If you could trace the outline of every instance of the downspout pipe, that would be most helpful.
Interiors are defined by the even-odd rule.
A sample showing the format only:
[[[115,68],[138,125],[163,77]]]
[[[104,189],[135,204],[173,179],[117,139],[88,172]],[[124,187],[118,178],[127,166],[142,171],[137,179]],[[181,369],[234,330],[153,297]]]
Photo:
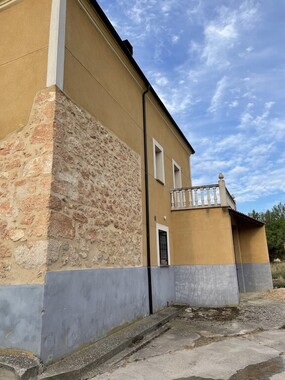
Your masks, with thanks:
[[[147,132],[146,108],[146,96],[150,89],[149,83],[147,88],[144,92],[142,96],[143,118],[143,124],[144,146],[144,158],[145,180],[145,203],[146,225],[146,238],[147,260],[147,270],[148,284],[149,306],[149,315],[153,314],[153,307],[152,286],[151,263],[150,239],[150,223],[149,200],[149,192],[148,169],[148,155]]]

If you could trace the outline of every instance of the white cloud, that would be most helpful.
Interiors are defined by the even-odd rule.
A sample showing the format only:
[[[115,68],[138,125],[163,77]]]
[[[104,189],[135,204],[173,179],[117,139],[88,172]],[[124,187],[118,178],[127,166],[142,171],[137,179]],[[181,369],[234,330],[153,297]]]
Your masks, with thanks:
[[[281,120],[277,118],[275,118],[271,120],[268,126],[268,129],[270,129],[271,133],[275,138],[278,142],[278,139],[282,145],[282,142],[284,146],[285,136],[285,119]],[[285,151],[285,148],[284,149]]]
[[[177,35],[173,35],[171,38],[172,43],[175,44],[179,41],[180,37]]]
[[[254,49],[251,45],[250,47],[245,48],[245,50],[239,53],[239,57],[244,58],[248,57],[249,55]]]
[[[272,106],[275,104],[273,101],[269,101],[264,104],[263,109],[261,114],[254,117],[250,111],[253,107],[253,106],[252,102],[247,104],[245,112],[242,113],[240,119],[240,123],[239,127],[242,128],[259,128],[261,129],[265,127],[267,127],[273,122],[270,120],[268,120]]]
[[[225,25],[227,26],[209,24],[211,25],[206,26],[204,33],[205,33],[205,45],[201,57],[205,62],[207,66],[214,67],[221,67],[228,66],[229,62],[227,58],[227,54],[228,50],[234,46],[234,42],[237,37],[237,33],[233,25]]]
[[[148,23],[150,20],[154,18],[154,14],[152,12],[153,5],[155,5],[155,1],[153,0],[135,0],[133,6],[132,4],[131,8],[129,3],[126,7],[124,3],[126,12],[131,19],[134,23],[139,24],[146,22]]]
[[[240,125],[241,128],[247,128],[251,123],[253,119],[253,116],[247,111],[245,112],[241,115],[240,122],[241,122]]]
[[[163,87],[169,84],[169,80],[164,74],[157,72],[153,73],[151,73],[149,74],[152,79],[157,87]]]
[[[174,89],[171,93],[167,95],[167,97],[162,96],[162,98],[168,110],[174,115],[181,113],[182,113],[191,107],[195,102],[194,102],[190,93],[186,94]]]
[[[219,80],[216,86],[215,92],[211,100],[211,104],[209,108],[208,109],[209,112],[214,113],[221,107],[222,102],[224,93],[227,86],[227,84],[228,78],[225,76]]]
[[[271,102],[266,102],[264,106],[264,111],[261,115],[256,117],[253,121],[253,122],[256,126],[260,126],[268,117],[270,113],[270,110],[274,104],[274,102],[270,101]]]
[[[223,6],[218,10],[219,17],[213,20],[205,25],[204,34],[205,38],[204,47],[201,57],[202,61],[204,61],[206,65],[215,69],[220,68],[224,68],[230,65],[230,60],[229,53],[238,45],[241,34],[252,28],[259,18],[257,7],[252,2],[244,1],[237,10],[229,7]],[[249,47],[247,51],[249,53],[253,48]]]
[[[234,100],[229,103],[229,108],[234,108],[238,107],[239,103],[238,100]]]

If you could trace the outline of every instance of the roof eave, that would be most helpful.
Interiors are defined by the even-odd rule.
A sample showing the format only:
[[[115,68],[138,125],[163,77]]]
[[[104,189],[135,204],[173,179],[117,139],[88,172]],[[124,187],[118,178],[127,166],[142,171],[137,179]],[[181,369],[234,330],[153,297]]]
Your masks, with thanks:
[[[257,225],[255,226],[260,226],[260,227],[264,225],[264,223],[253,218],[247,215],[232,209],[229,209],[230,214],[234,215],[235,216],[240,219],[242,219],[247,222],[247,223]]]
[[[169,112],[166,107],[153,88],[135,60],[123,41],[100,6],[96,0],[89,0],[92,6],[95,10],[114,38],[130,62],[145,84],[154,97],[158,102],[161,107],[177,130],[179,134],[182,138],[190,150],[193,155],[195,151]]]

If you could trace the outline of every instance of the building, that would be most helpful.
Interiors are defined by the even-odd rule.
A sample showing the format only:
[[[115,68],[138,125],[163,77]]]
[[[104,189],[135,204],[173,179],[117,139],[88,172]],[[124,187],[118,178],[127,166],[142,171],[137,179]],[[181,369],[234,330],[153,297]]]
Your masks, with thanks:
[[[264,290],[272,287],[264,225],[236,211],[235,202],[227,190],[221,174],[217,184],[192,188],[189,160],[194,151],[134,60],[130,43],[122,41],[96,2],[92,0],[1,0],[0,5],[0,105],[0,163],[0,269],[1,281],[0,290],[1,348],[18,348],[31,351],[45,362],[54,360],[105,334],[115,327],[144,316],[175,302],[189,303],[194,306],[222,306],[239,304],[239,292]]]

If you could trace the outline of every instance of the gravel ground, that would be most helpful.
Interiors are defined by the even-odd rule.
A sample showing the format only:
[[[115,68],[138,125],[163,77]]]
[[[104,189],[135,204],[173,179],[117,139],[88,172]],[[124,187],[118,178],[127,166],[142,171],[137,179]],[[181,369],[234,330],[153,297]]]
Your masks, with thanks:
[[[249,293],[241,295],[241,301],[239,307],[211,308],[188,308],[177,318],[186,323],[185,327],[193,331],[205,330],[213,332],[213,336],[218,335],[223,329],[224,333],[221,335],[228,336],[235,335],[237,331],[234,326],[243,327],[241,332],[247,332],[250,330],[265,330],[282,328],[285,324],[285,288],[281,288],[261,293]],[[172,326],[175,329],[176,322],[174,319]]]

